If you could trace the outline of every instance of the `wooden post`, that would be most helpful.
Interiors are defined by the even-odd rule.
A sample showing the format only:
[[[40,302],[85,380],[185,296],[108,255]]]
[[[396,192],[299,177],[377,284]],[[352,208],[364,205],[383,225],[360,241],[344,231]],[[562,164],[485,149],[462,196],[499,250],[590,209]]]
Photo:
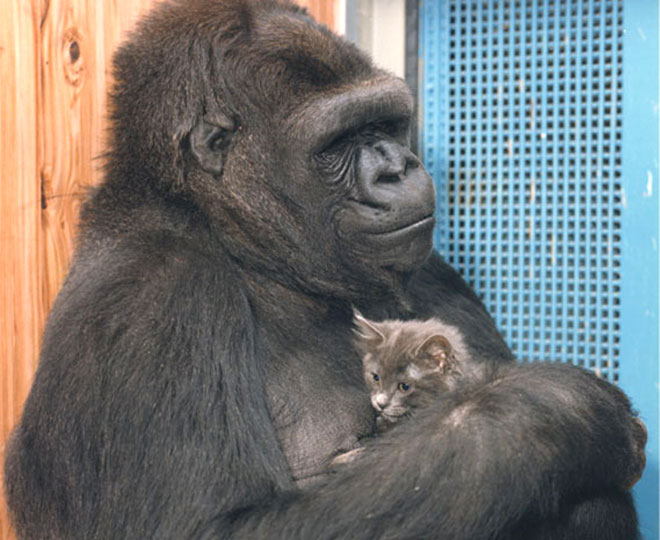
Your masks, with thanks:
[[[38,346],[45,310],[40,303],[42,267],[39,255],[39,237],[40,193],[37,154],[37,57],[38,13],[34,4],[20,0],[14,0],[3,5],[3,15],[0,19],[0,125],[1,132],[0,159],[0,415],[0,461],[3,461],[5,441],[11,427],[18,417],[31,382],[36,363]],[[0,539],[11,538],[2,495],[0,489]]]
[[[298,4],[306,7],[310,15],[315,19],[332,29],[336,29],[337,27],[335,17],[335,10],[337,2],[336,0],[296,0]]]

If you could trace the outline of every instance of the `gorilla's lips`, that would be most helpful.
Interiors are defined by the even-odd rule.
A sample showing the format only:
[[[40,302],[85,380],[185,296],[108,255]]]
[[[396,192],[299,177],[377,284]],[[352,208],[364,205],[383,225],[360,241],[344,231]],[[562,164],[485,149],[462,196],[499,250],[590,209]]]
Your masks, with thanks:
[[[412,237],[423,234],[429,230],[432,230],[436,221],[432,214],[412,223],[407,224],[388,231],[383,232],[373,233],[376,238],[380,241],[387,243],[393,242],[398,243],[402,242],[408,236]]]
[[[434,216],[428,214],[423,217],[414,221],[388,228],[387,230],[364,230],[354,233],[352,243],[355,247],[354,254],[360,258],[367,257],[381,268],[389,268],[397,271],[406,272],[416,269],[423,263],[431,252],[433,231],[436,220]]]

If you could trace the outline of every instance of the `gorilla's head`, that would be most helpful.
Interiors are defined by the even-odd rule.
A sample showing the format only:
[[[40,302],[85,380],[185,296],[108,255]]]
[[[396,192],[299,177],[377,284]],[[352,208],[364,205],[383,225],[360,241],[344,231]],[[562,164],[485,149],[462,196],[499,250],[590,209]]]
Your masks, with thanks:
[[[130,177],[154,183],[167,198],[183,198],[208,216],[227,250],[244,265],[311,292],[354,298],[393,288],[424,261],[431,249],[435,197],[432,181],[408,145],[413,102],[403,81],[373,66],[370,60],[353,46],[310,19],[304,11],[285,1],[197,0],[163,5],[143,24],[116,57],[114,152],[112,162],[124,170],[115,178]],[[176,16],[183,9],[187,17]]]

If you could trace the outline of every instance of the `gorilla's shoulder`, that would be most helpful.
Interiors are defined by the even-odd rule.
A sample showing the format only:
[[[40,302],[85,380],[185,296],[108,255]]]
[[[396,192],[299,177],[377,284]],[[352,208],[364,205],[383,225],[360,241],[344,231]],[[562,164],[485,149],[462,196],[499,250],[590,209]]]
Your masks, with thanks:
[[[207,242],[206,235],[199,233],[200,238],[194,238],[195,230],[178,230],[156,227],[152,228],[140,227],[140,234],[101,234],[97,231],[87,231],[81,236],[74,263],[58,297],[58,304],[68,304],[69,309],[77,309],[74,304],[83,301],[87,304],[95,306],[94,311],[103,313],[103,306],[110,313],[123,309],[132,311],[131,305],[166,304],[170,298],[199,300],[215,295],[216,301],[220,301],[218,287],[223,287],[222,296],[237,288],[236,279],[224,252]]]
[[[447,294],[452,296],[465,297],[471,301],[481,303],[474,291],[457,271],[441,257],[437,250],[433,250],[430,256],[422,266],[412,277],[410,281],[410,291],[415,296],[425,297],[431,290],[440,295]]]

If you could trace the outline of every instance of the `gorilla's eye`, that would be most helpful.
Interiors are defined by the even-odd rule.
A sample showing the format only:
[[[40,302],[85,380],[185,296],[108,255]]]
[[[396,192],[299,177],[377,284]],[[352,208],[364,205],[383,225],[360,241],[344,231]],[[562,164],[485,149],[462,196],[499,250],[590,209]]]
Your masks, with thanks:
[[[409,130],[409,122],[408,118],[392,118],[372,123],[360,129],[360,133],[368,139],[368,140],[373,138],[379,140],[384,136],[389,137],[393,139],[406,138]]]
[[[214,151],[221,150],[229,146],[230,138],[232,133],[226,130],[221,129],[215,137],[211,139],[209,143],[209,147]]]
[[[399,390],[400,390],[403,392],[407,392],[410,388],[410,387],[407,383],[403,382],[400,382],[398,386]]]
[[[340,137],[315,156],[315,160],[319,169],[332,184],[337,184],[346,178],[355,154],[355,144],[353,139],[349,137]]]
[[[375,373],[372,373],[373,379],[375,381],[379,381],[380,379],[379,375]]]

